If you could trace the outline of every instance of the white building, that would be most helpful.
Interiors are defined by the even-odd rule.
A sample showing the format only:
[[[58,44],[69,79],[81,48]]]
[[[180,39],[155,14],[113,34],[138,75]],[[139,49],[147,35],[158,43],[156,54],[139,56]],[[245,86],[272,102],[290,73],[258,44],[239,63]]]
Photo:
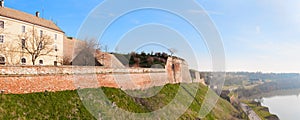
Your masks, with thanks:
[[[39,12],[36,12],[36,15],[34,15],[8,8],[4,7],[4,1],[2,0],[0,3],[0,60],[0,64],[5,65],[33,65],[32,59],[36,58],[25,48],[29,48],[30,45],[33,50],[35,47],[38,53],[35,53],[35,55],[39,54],[35,61],[35,65],[61,65],[63,57],[63,45],[64,33],[54,22],[39,17]],[[33,42],[40,40],[39,42]],[[43,41],[41,40],[43,36]]]

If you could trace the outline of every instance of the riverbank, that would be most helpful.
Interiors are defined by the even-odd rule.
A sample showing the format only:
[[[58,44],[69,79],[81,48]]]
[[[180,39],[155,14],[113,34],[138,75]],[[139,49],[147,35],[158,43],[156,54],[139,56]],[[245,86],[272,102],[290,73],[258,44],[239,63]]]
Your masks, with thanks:
[[[226,96],[228,96],[232,105],[236,107],[236,109],[239,109],[244,111],[244,114],[246,114],[250,120],[279,120],[278,116],[271,113],[270,112],[268,107],[262,106],[263,105],[259,102],[254,101],[254,99],[252,99],[238,98],[236,93],[231,92]],[[222,93],[224,93],[223,91]],[[223,96],[224,98],[224,95]]]
[[[257,115],[255,111],[253,111],[253,109],[248,106],[248,105],[244,103],[240,103],[240,106],[245,113],[247,114],[249,119],[252,120],[261,120],[261,118]]]
[[[246,104],[248,106],[259,116],[261,120],[279,120],[278,116],[270,113],[269,108],[261,105],[261,103],[253,101],[242,100],[241,102]]]
[[[298,95],[299,97],[300,89],[299,87],[298,89],[294,89],[280,90],[273,91],[265,93],[262,93],[258,95],[254,95],[247,98],[254,99],[262,97],[266,98],[270,97],[279,96],[283,96]]]
[[[282,97],[286,97],[295,96],[291,98],[299,97],[300,89],[287,89],[285,90],[279,90],[263,93],[254,95],[246,98],[241,98],[244,99],[248,99],[244,101],[246,103],[254,109],[254,111],[260,115],[263,118],[274,120],[278,120],[280,116],[286,119],[291,119],[290,116],[294,116],[299,115],[294,111],[300,111],[298,110],[293,110],[298,108],[299,107],[295,107],[299,104],[293,105],[294,109],[290,108],[292,107],[286,106],[288,104],[299,103],[290,101],[293,99],[289,99],[281,100],[281,101],[286,103],[281,103],[278,101],[273,101],[268,103],[272,103],[272,105],[266,104],[264,103],[267,102],[266,99]],[[255,99],[260,101],[261,103],[254,102],[251,100],[255,100]],[[270,106],[272,106],[274,107],[275,105],[275,110],[271,109],[273,108]],[[290,112],[286,112],[286,109],[290,110]],[[295,113],[293,115],[289,115],[293,113]],[[279,113],[283,113],[283,115],[282,115]],[[259,99],[256,98],[261,98]]]

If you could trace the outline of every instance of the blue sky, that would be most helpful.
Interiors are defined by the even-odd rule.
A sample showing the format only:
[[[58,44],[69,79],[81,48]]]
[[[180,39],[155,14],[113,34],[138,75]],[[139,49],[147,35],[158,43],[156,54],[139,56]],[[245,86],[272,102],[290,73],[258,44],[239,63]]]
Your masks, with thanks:
[[[274,72],[300,72],[300,56],[298,55],[300,51],[300,1],[286,0],[246,0],[242,1],[230,0],[223,1],[217,0],[198,0],[197,2],[206,10],[220,33],[224,45],[226,57],[226,71],[251,71]],[[40,11],[42,17],[53,20],[61,28],[65,31],[68,36],[76,36],[81,25],[89,13],[103,0],[91,0],[87,1],[71,0],[37,0],[33,1],[23,0],[6,0],[4,6],[34,14],[36,11]],[[107,33],[103,37],[102,44],[108,45],[111,50],[115,47],[120,37],[131,38],[122,35],[125,31],[129,31],[135,26],[140,26],[146,23],[157,23],[166,25],[179,33],[185,39],[191,42],[197,39],[202,39],[187,23],[175,16],[163,12],[152,10],[145,10],[129,14],[119,19],[112,25],[108,28]],[[204,42],[197,42],[197,45],[191,44],[196,54],[198,64],[196,69],[203,70],[210,70],[212,69],[210,56]],[[171,3],[171,5],[176,6],[176,3]],[[182,53],[180,56],[184,57]],[[190,59],[188,57],[184,59]]]

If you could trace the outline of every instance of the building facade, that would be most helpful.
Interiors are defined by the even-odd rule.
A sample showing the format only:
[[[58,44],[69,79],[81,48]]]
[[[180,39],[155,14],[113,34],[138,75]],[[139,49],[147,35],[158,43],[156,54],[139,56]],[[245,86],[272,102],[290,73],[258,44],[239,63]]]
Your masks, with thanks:
[[[63,58],[63,45],[64,33],[54,22],[39,17],[39,12],[36,12],[35,15],[30,14],[9,8],[4,7],[4,1],[1,1],[0,6],[0,64],[3,65],[61,65]]]

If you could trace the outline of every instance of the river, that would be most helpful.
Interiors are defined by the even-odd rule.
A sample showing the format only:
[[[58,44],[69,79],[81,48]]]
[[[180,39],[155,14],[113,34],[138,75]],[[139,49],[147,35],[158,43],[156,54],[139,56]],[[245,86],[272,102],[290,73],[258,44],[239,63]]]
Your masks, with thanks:
[[[262,105],[265,106],[269,107],[269,109],[272,114],[276,114],[281,120],[299,120],[300,118],[300,98],[299,94],[297,95],[284,95],[263,98],[263,100]]]

